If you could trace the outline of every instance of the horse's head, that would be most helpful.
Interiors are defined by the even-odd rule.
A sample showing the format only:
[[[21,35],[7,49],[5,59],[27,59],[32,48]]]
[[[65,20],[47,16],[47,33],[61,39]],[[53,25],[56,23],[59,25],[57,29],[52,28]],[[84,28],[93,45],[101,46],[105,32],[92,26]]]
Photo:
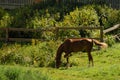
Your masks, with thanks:
[[[56,62],[55,67],[58,68],[59,68],[61,63],[60,59],[56,58]]]

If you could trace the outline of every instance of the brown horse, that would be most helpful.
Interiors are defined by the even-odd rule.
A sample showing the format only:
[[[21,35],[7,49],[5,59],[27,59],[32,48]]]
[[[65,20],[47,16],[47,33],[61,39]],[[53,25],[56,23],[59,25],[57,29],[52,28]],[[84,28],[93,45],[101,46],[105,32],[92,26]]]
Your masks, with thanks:
[[[67,62],[67,68],[68,66],[69,60],[69,56],[71,56],[71,52],[73,52],[84,51],[88,53],[89,65],[90,67],[90,60],[92,62],[92,66],[94,66],[93,59],[91,53],[93,46],[94,43],[102,48],[106,48],[107,46],[107,44],[105,43],[99,42],[98,40],[86,38],[74,38],[70,39],[66,39],[59,47],[57,51],[56,58],[55,57],[56,61],[56,68],[60,68],[59,67],[61,63],[61,57],[63,52],[65,52],[64,58],[66,58]]]

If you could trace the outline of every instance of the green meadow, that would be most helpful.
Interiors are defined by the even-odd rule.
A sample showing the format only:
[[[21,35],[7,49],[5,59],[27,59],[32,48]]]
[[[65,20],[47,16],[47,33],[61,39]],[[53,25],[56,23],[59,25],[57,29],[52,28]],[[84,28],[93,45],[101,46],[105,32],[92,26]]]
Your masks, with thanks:
[[[120,43],[115,43],[117,44],[112,45],[112,47],[110,47],[105,50],[101,50],[92,52],[93,57],[94,61],[94,67],[88,67],[88,58],[86,53],[79,52],[77,53],[72,53],[73,55],[74,56],[70,57],[70,62],[72,66],[67,69],[66,69],[63,64],[59,69],[57,69],[51,66],[38,67],[34,66],[26,66],[10,63],[12,64],[1,64],[0,67],[0,80],[119,80],[120,78],[120,53],[119,49],[120,47]],[[63,57],[62,58],[63,63],[65,63],[65,61]],[[52,63],[51,65],[53,65]]]

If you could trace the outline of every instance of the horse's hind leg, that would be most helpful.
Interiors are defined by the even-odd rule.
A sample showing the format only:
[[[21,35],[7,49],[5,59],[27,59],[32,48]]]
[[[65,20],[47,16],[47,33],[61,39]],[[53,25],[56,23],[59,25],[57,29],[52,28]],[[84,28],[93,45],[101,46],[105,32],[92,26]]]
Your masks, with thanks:
[[[92,62],[92,66],[94,66],[93,59],[91,53],[92,52],[88,52],[88,53],[89,65],[87,66],[90,66],[90,60]]]

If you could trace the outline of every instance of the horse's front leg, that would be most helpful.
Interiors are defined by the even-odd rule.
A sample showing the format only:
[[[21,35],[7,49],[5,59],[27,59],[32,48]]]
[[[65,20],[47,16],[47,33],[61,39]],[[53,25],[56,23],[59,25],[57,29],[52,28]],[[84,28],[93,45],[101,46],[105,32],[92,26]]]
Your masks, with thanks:
[[[72,54],[70,53],[66,53],[64,56],[64,58],[66,58],[72,56]]]
[[[64,59],[65,57],[67,62],[66,64],[66,68],[68,68],[70,66],[69,61],[69,57],[73,55],[71,53],[67,53],[64,55]]]
[[[66,68],[70,67],[69,66],[69,57],[67,57],[66,60],[67,61]]]

